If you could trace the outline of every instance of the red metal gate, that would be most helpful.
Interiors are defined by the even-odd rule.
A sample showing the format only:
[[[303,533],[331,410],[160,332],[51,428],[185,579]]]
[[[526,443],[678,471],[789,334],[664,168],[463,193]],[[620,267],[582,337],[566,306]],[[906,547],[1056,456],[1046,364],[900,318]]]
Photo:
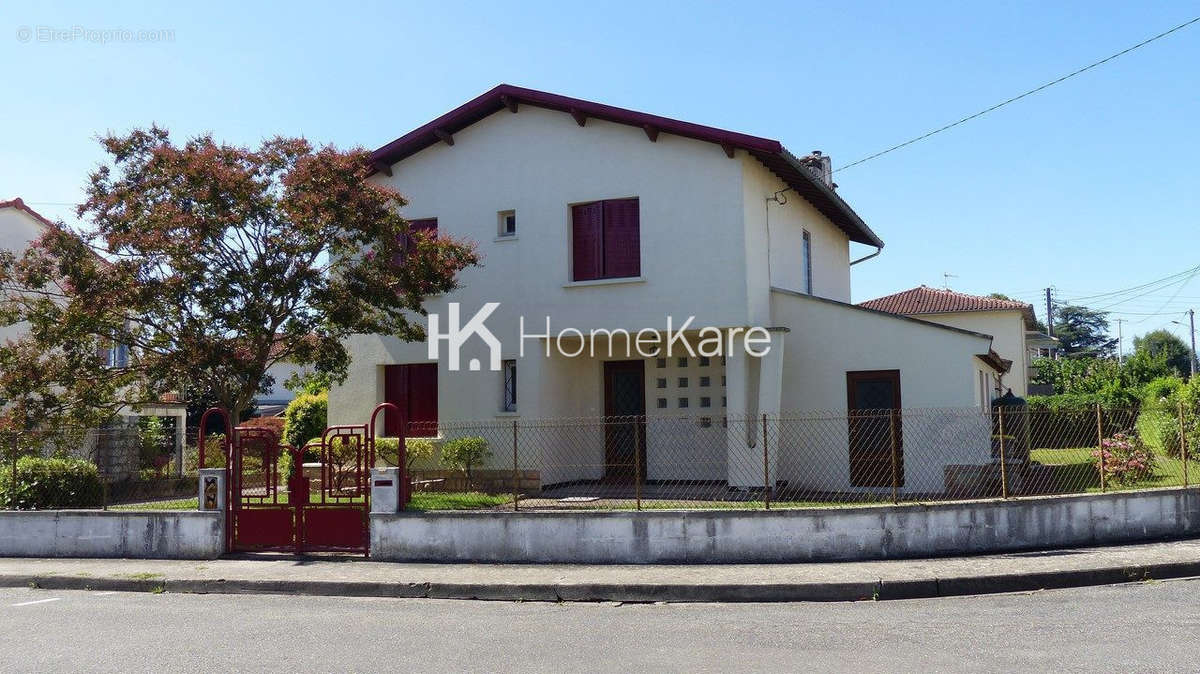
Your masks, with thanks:
[[[367,553],[369,543],[368,514],[370,510],[371,470],[375,464],[374,429],[379,412],[395,406],[386,403],[377,407],[367,424],[328,427],[321,438],[300,448],[285,446],[274,431],[259,427],[230,427],[226,411],[212,408],[202,417],[199,441],[200,465],[204,465],[205,438],[204,429],[209,415],[218,414],[226,418],[226,438],[222,448],[228,469],[227,512],[227,549],[233,551],[286,551],[298,553],[321,551]],[[401,504],[408,501],[407,477],[401,471]],[[281,458],[291,456],[291,476],[281,474]],[[398,464],[404,466],[403,442],[401,438]]]

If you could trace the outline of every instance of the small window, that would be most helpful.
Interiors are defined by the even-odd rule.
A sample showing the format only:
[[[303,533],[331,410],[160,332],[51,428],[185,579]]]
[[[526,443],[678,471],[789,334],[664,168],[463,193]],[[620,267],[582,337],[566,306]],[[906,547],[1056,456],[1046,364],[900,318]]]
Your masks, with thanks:
[[[679,357],[678,360],[678,367],[682,368],[686,368],[688,365],[688,359],[685,357]]]
[[[726,386],[726,376],[722,374],[721,379],[721,386]]]
[[[701,356],[699,359],[699,366],[706,367],[710,365],[710,358],[706,356]]]
[[[685,397],[678,398],[678,407],[681,409],[689,407],[689,399]]]
[[[678,377],[678,386],[682,388],[686,388],[689,384],[688,377]]]
[[[668,404],[668,400],[665,398],[657,398],[656,403],[657,408],[663,409],[667,408]]]
[[[656,363],[656,368],[662,369],[667,367],[667,360],[664,358],[657,358]]]
[[[711,385],[711,381],[710,377],[706,376],[699,377],[699,387],[708,387]]]
[[[804,278],[803,279],[803,292],[810,295],[813,293],[812,280],[811,237],[808,231],[804,230],[802,236],[802,261]]]
[[[507,210],[498,212],[498,232],[499,236],[515,236],[516,232],[516,219],[514,210]]]
[[[665,389],[667,386],[667,380],[665,377],[656,378],[656,388],[661,389]]]
[[[711,397],[701,397],[699,405],[703,408],[707,408],[711,407]]]
[[[502,365],[503,380],[502,409],[505,412],[517,412],[517,392],[516,383],[517,379],[516,364],[516,360],[503,360]]]

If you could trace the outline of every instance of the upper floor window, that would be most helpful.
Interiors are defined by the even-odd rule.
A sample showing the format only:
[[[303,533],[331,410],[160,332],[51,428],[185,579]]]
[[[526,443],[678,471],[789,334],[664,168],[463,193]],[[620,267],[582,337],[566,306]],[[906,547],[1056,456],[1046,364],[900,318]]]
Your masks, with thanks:
[[[515,211],[511,210],[498,212],[498,235],[503,237],[506,236],[515,236],[516,232],[516,220]]]
[[[572,281],[582,281],[600,279],[636,277],[640,275],[640,227],[638,198],[627,198],[572,205]]]
[[[803,291],[808,294],[813,294],[812,260],[811,253],[811,237],[808,231],[804,230],[802,236],[802,251]]]

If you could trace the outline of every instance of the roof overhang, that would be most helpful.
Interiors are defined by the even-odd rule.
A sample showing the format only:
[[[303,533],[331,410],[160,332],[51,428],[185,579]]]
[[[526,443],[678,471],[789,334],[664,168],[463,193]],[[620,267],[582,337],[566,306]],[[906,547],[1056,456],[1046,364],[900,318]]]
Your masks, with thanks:
[[[580,126],[586,126],[587,119],[596,119],[638,127],[644,131],[649,142],[656,142],[660,132],[717,144],[731,158],[737,148],[748,152],[845,232],[851,241],[882,248],[883,242],[833,189],[810,171],[778,141],[535,90],[502,84],[372,152],[374,170],[390,174],[394,164],[438,142],[453,145],[454,134],[486,117],[501,111],[518,112],[521,104],[569,113]]]
[[[989,350],[987,354],[978,354],[975,356],[996,371],[1002,374],[1010,371],[1013,361],[1002,358],[993,350]]]

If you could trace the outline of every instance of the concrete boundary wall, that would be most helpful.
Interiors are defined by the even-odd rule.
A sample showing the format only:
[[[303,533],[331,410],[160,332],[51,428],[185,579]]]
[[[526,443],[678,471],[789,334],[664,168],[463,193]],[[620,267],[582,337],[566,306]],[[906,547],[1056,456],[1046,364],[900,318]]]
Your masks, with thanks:
[[[371,558],[386,561],[415,561],[534,563],[745,563],[840,561],[980,554],[1009,551],[1110,544],[1200,535],[1200,490],[1176,488],[1122,493],[1026,498],[1018,500],[776,511],[459,512],[371,514]]]
[[[222,512],[172,511],[119,512],[115,511],[64,510],[60,511],[0,511],[0,557],[82,557],[192,559],[215,559],[225,552],[225,516]]]

